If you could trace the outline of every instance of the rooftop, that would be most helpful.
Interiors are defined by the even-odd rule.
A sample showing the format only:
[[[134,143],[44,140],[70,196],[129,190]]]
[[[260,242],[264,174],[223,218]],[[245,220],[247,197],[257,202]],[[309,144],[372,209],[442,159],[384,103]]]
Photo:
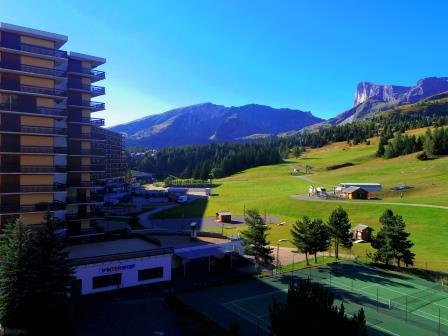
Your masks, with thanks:
[[[228,243],[232,240],[225,238],[210,237],[198,236],[197,240],[191,241],[189,235],[150,235],[150,237],[159,240],[163,248],[167,247],[171,247],[176,249],[180,248],[198,246],[204,245],[221,244]]]
[[[358,231],[363,231],[367,229],[370,229],[370,227],[366,225],[363,224],[359,224],[353,228],[353,230]]]
[[[355,186],[352,186],[345,188],[341,191],[344,193],[351,193],[360,189],[363,190],[365,190],[360,187]]]
[[[63,45],[68,41],[68,37],[64,35],[57,34],[45,31],[34,29],[16,25],[0,22],[0,30],[25,35],[32,37],[50,40],[55,42],[55,48],[59,48]]]
[[[160,247],[141,238],[132,238],[128,239],[120,239],[114,240],[83,243],[75,245],[69,245],[66,249],[69,253],[69,259],[77,259],[98,257],[116,254],[128,253],[152,250],[153,249],[159,249]]]
[[[340,183],[340,185],[345,186],[343,185],[347,185],[364,186],[381,186],[381,184],[379,183],[356,183],[358,182],[352,183],[348,183],[344,182],[346,183]]]
[[[106,59],[100,57],[89,55],[76,52],[70,52],[69,55],[70,58],[82,61],[86,61],[91,62],[92,66],[92,68],[94,68],[101,65],[106,63]]]

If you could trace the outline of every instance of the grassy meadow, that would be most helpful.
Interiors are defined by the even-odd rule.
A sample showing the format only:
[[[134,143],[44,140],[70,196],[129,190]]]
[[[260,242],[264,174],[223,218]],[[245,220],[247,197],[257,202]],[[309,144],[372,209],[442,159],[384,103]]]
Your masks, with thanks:
[[[427,204],[431,205],[448,206],[448,157],[427,161],[418,161],[415,154],[387,160],[374,156],[377,149],[377,139],[371,139],[370,145],[363,145],[350,146],[346,143],[336,143],[317,149],[310,150],[298,159],[290,159],[281,164],[254,168],[217,181],[221,185],[213,190],[213,196],[207,200],[200,200],[159,214],[158,217],[180,217],[213,216],[217,211],[228,210],[237,215],[242,215],[245,208],[257,208],[262,213],[266,212],[270,215],[280,217],[284,225],[272,224],[269,237],[273,246],[279,238],[290,238],[290,228],[297,219],[305,215],[327,219],[332,210],[340,204],[349,214],[353,226],[360,223],[369,225],[375,229],[379,228],[378,218],[388,208],[402,215],[415,245],[413,250],[416,254],[416,266],[448,272],[448,250],[445,245],[448,240],[448,209],[381,204],[381,202]],[[345,200],[337,202],[312,202],[291,198],[292,194],[308,194],[308,185],[323,186],[329,189],[341,182],[377,182],[383,184],[383,191],[380,196],[382,200],[351,201]],[[389,188],[399,184],[405,184],[415,187],[406,193],[403,199]],[[371,249],[369,244],[355,244],[351,252],[363,258]],[[313,166],[311,175],[291,176],[292,168],[303,168],[305,164]],[[327,166],[351,162],[353,166],[327,171]],[[424,133],[423,129],[413,133]],[[284,246],[292,245],[285,241]]]

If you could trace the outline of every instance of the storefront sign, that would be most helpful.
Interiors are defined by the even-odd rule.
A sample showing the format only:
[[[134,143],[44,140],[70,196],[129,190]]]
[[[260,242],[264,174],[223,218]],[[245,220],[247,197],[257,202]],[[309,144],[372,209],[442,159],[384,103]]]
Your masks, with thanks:
[[[101,268],[101,273],[106,273],[119,272],[135,268],[135,264],[128,264],[126,265],[117,265],[106,267]]]

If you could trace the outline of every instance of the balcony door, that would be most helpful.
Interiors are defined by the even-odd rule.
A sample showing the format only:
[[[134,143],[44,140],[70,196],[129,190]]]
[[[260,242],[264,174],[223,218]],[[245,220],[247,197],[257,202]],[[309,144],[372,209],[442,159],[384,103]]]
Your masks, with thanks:
[[[7,152],[20,152],[20,135],[18,134],[1,134],[1,147],[2,151]]]
[[[29,112],[31,113],[36,111],[37,107],[37,98],[33,96],[24,95],[20,95],[19,97],[18,95],[18,106],[21,112]]]
[[[20,127],[21,123],[20,119],[20,115],[16,114],[11,114],[3,113],[5,114],[1,114],[1,127],[3,131],[18,132],[20,131]]]
[[[19,70],[20,68],[21,62],[20,55],[7,53],[2,53],[1,65],[6,68],[10,69]]]

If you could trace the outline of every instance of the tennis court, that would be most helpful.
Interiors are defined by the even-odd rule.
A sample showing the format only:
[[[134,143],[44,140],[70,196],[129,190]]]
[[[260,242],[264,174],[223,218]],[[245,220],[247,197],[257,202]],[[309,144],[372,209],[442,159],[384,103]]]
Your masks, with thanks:
[[[350,262],[345,262],[321,267],[304,269],[286,273],[282,273],[276,276],[251,280],[245,284],[234,284],[206,290],[200,310],[223,325],[236,322],[240,325],[242,334],[256,334],[260,335],[269,334],[270,328],[269,308],[273,298],[280,302],[286,300],[288,285],[292,282],[304,279],[320,284],[331,290],[335,295],[337,303],[344,302],[345,309],[347,314],[353,314],[363,307],[365,311],[370,333],[372,335],[448,335],[448,288],[441,283],[433,283],[417,277],[387,271]],[[187,299],[193,307],[197,305],[197,298],[202,296],[195,292],[196,304],[193,298]]]

